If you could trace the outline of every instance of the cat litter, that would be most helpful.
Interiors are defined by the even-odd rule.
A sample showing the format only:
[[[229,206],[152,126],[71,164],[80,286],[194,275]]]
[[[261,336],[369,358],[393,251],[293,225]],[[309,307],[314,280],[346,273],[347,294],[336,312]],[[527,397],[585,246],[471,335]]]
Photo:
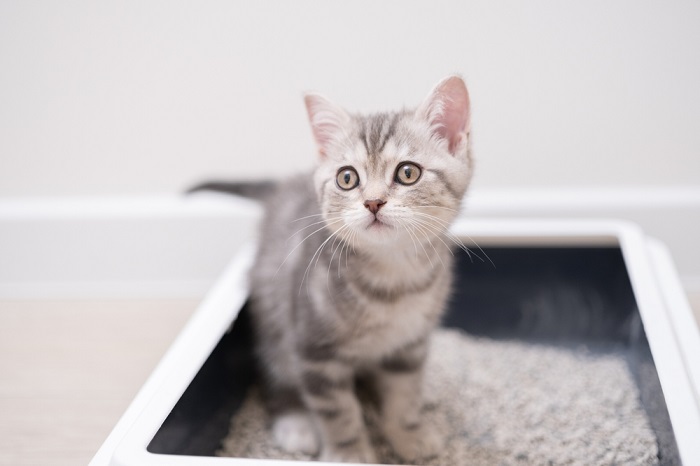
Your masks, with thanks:
[[[658,464],[657,440],[639,398],[639,392],[627,363],[624,348],[614,344],[572,346],[475,337],[455,329],[440,329],[433,336],[431,353],[426,367],[424,423],[442,434],[445,446],[440,455],[423,463],[427,465],[463,465],[574,464],[596,465],[623,464],[646,465]],[[253,385],[239,410],[232,418],[229,433],[222,441],[218,456],[299,460],[311,460],[308,455],[286,453],[275,446],[268,429],[269,421],[257,389]],[[377,412],[366,405],[365,418],[381,463],[402,464],[383,440],[376,426]]]

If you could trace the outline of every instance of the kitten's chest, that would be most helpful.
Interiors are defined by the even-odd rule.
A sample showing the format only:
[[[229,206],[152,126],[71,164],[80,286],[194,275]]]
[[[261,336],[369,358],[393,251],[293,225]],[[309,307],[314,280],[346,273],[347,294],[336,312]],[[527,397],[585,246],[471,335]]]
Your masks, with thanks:
[[[434,292],[433,294],[423,294],[413,297],[408,296],[393,304],[374,303],[367,306],[362,319],[355,323],[352,336],[348,341],[347,350],[357,357],[368,359],[378,359],[424,337],[435,327],[444,304],[444,300]]]
[[[422,338],[434,328],[441,316],[450,287],[450,273],[448,265],[436,267],[408,263],[388,271],[366,269],[360,274],[348,278],[346,285],[349,298],[356,308],[347,314],[351,316],[348,324],[347,349],[353,356],[370,359],[380,358],[406,345]]]

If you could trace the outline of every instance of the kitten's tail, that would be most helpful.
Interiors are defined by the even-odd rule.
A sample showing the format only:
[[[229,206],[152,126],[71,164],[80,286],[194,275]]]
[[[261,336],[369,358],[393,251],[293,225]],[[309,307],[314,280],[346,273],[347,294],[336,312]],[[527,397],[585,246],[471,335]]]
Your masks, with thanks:
[[[186,190],[188,194],[201,191],[211,191],[231,194],[262,201],[268,198],[275,190],[277,186],[276,182],[269,180],[261,181],[242,181],[238,182],[222,181],[209,181],[198,184]]]

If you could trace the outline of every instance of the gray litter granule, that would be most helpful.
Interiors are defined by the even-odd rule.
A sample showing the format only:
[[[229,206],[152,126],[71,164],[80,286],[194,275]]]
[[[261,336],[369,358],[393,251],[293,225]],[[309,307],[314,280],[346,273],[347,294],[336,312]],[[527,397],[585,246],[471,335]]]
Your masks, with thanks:
[[[424,422],[427,427],[441,432],[446,443],[440,456],[422,464],[430,465],[522,465],[537,464],[604,465],[617,464],[652,465],[658,463],[657,443],[639,399],[638,391],[623,355],[614,349],[590,351],[583,347],[576,348],[474,337],[457,330],[440,329],[433,336],[431,352],[426,369],[425,387],[426,405]],[[275,447],[267,429],[269,421],[257,391],[253,388],[231,422],[230,432],[222,442],[218,456],[311,460],[308,455],[287,453]],[[376,411],[366,408],[365,417],[381,463],[402,464],[376,430]]]

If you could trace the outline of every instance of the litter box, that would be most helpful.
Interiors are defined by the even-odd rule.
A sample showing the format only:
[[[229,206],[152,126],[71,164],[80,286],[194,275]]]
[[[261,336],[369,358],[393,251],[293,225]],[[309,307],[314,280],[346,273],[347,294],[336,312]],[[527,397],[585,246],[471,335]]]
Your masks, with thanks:
[[[527,345],[616,347],[624,356],[658,447],[658,464],[700,465],[700,336],[666,247],[647,237],[636,226],[622,222],[602,220],[481,220],[464,218],[455,223],[453,230],[474,253],[457,253],[455,293],[443,322],[444,327],[458,328],[476,337],[497,341],[515,341]],[[166,465],[279,466],[290,464],[321,464],[316,462],[214,457],[229,429],[230,420],[240,408],[250,386],[255,383],[248,316],[246,312],[247,272],[254,256],[254,245],[249,245],[235,257],[171,347],[91,462],[92,466]]]

